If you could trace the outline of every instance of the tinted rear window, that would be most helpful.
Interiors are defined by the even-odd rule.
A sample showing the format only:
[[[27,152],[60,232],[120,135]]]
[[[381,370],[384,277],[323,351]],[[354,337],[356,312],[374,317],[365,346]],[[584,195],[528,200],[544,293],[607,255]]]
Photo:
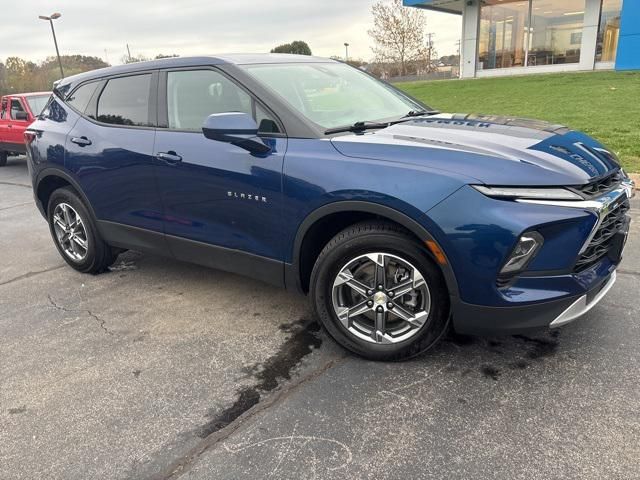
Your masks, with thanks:
[[[149,126],[149,102],[151,75],[145,74],[113,79],[108,81],[98,100],[97,120],[106,123],[131,126]]]
[[[82,113],[85,111],[94,92],[99,82],[92,82],[87,84],[83,85],[78,88],[66,99],[66,103],[68,104],[78,111]]]

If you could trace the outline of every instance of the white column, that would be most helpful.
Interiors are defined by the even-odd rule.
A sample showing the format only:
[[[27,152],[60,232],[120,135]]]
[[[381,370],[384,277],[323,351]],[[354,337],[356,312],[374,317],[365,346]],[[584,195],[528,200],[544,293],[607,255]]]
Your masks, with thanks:
[[[461,78],[472,78],[476,76],[476,70],[479,22],[479,0],[472,0],[465,3],[463,14],[462,39],[461,46]]]
[[[595,67],[595,60],[597,41],[597,37],[600,18],[601,0],[586,0],[584,19],[584,25],[582,37],[580,63],[580,70],[593,70]]]

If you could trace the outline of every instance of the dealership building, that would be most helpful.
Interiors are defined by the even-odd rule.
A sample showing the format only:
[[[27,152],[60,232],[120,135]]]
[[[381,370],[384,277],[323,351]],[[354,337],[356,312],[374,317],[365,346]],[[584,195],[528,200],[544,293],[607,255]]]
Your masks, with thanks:
[[[461,63],[461,77],[466,78],[535,73],[594,70],[631,70],[640,69],[640,0],[403,0],[405,6],[415,7],[454,14],[462,16]]]

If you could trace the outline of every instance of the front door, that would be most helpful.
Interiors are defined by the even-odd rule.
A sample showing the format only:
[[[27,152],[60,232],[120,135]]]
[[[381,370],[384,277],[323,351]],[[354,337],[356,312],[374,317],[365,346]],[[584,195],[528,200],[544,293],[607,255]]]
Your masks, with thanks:
[[[9,106],[10,109],[9,114],[9,119],[6,139],[7,143],[21,146],[20,150],[23,151],[24,139],[23,135],[26,128],[29,124],[29,120],[24,118],[25,116],[29,117],[27,111],[20,98],[15,97],[10,99]]]
[[[283,252],[281,228],[282,200],[282,168],[287,141],[273,116],[244,89],[219,70],[209,68],[163,72],[160,80],[159,97],[159,124],[166,126],[157,130],[154,149],[157,177],[164,208],[165,232],[175,257],[233,271],[247,273],[241,265],[245,264],[249,254],[255,260],[280,269]],[[258,157],[239,147],[205,138],[202,132],[203,121],[212,113],[243,112],[253,115],[265,133],[262,138],[274,148],[268,156]],[[255,275],[264,279],[266,272],[258,271]],[[236,265],[224,265],[228,261]]]

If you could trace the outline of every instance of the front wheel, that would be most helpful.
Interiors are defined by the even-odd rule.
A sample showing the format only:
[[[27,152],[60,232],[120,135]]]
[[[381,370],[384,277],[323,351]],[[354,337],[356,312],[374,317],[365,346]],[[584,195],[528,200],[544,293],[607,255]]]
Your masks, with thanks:
[[[7,164],[8,156],[8,152],[4,151],[0,151],[0,167],[4,166]]]
[[[375,360],[403,360],[422,353],[435,344],[446,330],[449,314],[449,297],[441,272],[422,246],[403,229],[393,224],[381,222],[369,222],[354,225],[341,232],[329,242],[319,256],[312,272],[310,290],[314,311],[331,336],[345,348],[364,357]]]

